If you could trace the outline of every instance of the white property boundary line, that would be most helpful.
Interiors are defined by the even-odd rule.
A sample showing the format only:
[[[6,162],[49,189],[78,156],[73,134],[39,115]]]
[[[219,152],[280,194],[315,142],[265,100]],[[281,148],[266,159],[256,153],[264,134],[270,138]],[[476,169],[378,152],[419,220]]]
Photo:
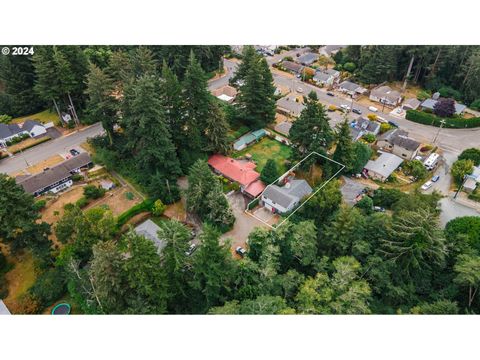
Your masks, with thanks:
[[[247,204],[247,208],[244,212],[258,220],[272,229],[275,230],[277,229],[283,224],[294,214],[307,202],[320,191],[323,187],[340,173],[346,166],[315,151],[312,152],[288,170],[277,179],[266,187],[264,191]],[[308,159],[311,155],[317,155],[341,166],[339,170],[326,181],[312,194],[304,201],[286,218],[279,224],[275,226],[270,225],[265,221],[256,216],[254,213],[249,211],[250,204],[254,202],[261,197],[268,187],[275,183],[284,177],[289,173],[297,168],[300,164]]]

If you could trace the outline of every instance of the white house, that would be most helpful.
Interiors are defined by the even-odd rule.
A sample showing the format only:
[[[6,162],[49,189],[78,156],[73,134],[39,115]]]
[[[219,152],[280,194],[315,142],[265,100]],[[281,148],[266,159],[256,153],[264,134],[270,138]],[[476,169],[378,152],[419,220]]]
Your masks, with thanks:
[[[403,161],[403,159],[393,154],[387,153],[383,153],[375,160],[369,160],[365,166],[364,170],[367,174],[371,178],[379,180],[383,182],[400,166]]]
[[[354,97],[360,94],[365,94],[368,90],[357,84],[349,81],[343,81],[343,82],[339,84],[338,90],[345,93],[349,94],[349,95]]]
[[[370,100],[384,104],[388,106],[396,106],[401,102],[402,98],[400,92],[394,90],[388,86],[383,85],[372,90],[369,96]]]
[[[288,181],[285,185],[281,187],[276,185],[269,185],[262,194],[261,199],[263,205],[270,211],[277,213],[285,213],[293,210],[300,202],[303,198],[311,194],[313,191],[309,184],[304,180],[297,180],[293,179]]]
[[[45,126],[38,122],[33,120],[28,120],[24,122],[22,126],[22,130],[29,133],[30,137],[36,137],[44,134],[47,133],[47,128],[46,130]]]
[[[42,135],[46,133],[47,129],[40,123],[36,121],[32,120],[28,120],[21,124],[6,124],[0,123],[0,147],[7,147],[9,142],[20,136],[27,136],[34,137]]]

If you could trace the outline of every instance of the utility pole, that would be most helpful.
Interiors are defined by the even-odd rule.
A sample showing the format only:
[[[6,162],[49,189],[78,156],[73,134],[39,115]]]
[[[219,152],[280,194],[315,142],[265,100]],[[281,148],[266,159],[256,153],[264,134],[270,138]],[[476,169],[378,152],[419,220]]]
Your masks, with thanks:
[[[446,123],[445,119],[442,119],[440,122],[440,126],[433,140],[433,144],[435,144],[439,135],[440,132],[442,128],[445,124]]]
[[[454,199],[458,198],[457,197],[457,196],[463,187],[468,177],[467,175],[464,175],[462,183],[457,190],[453,198]]]

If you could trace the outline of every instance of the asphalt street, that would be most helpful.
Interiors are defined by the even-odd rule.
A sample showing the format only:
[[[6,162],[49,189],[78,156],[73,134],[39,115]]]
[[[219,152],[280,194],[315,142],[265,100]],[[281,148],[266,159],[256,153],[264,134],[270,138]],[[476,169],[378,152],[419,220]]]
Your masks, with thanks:
[[[4,159],[0,161],[0,173],[4,173],[8,174],[15,173],[49,158],[56,154],[68,152],[70,148],[77,147],[88,139],[104,132],[101,123],[96,123],[96,124],[70,134],[39,145],[25,151],[17,154],[9,158]]]

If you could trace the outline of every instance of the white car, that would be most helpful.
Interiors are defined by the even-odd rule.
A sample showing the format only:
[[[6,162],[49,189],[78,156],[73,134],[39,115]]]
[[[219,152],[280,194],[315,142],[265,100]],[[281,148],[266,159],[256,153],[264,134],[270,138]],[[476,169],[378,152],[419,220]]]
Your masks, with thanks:
[[[297,89],[298,94],[299,93],[303,93],[303,88],[299,87]]]
[[[377,116],[376,120],[381,123],[388,123],[388,121],[382,117],[378,116]]]
[[[378,112],[378,109],[377,108],[373,106],[369,106],[368,109],[373,112]]]
[[[432,187],[433,183],[432,181],[427,181],[426,183],[421,186],[422,191],[423,190],[427,190]]]
[[[341,108],[347,111],[351,110],[349,109],[351,108],[347,105],[344,104],[340,105]]]

